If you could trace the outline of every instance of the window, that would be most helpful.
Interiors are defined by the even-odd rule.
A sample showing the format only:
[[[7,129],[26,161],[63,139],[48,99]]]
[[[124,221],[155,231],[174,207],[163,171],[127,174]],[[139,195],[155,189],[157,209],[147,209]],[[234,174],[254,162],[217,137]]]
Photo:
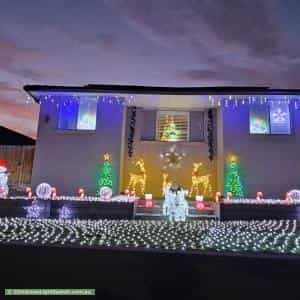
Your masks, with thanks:
[[[277,102],[277,103],[274,102],[270,107],[270,117],[271,133],[274,134],[291,134],[290,113],[289,108],[289,104],[287,103],[281,103]]]
[[[287,134],[287,135],[291,134],[291,128],[290,115],[289,104],[285,103],[275,102],[275,101],[269,104],[263,105],[252,105],[250,108],[250,133],[253,134]]]
[[[58,129],[65,130],[95,130],[96,128],[97,106],[97,102],[84,99],[77,101],[72,101],[60,105],[58,120]]]
[[[269,107],[266,105],[261,105],[257,104],[259,105],[252,105],[250,108],[250,133],[253,134],[269,134],[270,132],[269,117]]]
[[[189,141],[189,112],[169,111],[158,111],[157,114],[156,139],[160,141],[169,141],[173,142],[180,141]]]

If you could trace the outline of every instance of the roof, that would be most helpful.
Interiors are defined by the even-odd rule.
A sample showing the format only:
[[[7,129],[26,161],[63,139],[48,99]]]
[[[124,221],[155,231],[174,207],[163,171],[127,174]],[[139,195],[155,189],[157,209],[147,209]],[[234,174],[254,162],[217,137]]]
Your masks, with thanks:
[[[9,129],[5,127],[1,126],[0,127],[0,134],[1,138],[0,143],[2,145],[35,145],[35,140],[27,136]]]
[[[38,85],[25,85],[24,90],[33,97],[36,102],[39,103],[39,99],[35,96],[35,92],[63,92],[86,93],[106,93],[129,94],[150,94],[173,95],[288,95],[300,95],[300,89],[274,89],[267,87],[235,86],[201,87],[178,87],[156,86],[119,85],[101,85],[90,84],[83,86],[60,86]]]

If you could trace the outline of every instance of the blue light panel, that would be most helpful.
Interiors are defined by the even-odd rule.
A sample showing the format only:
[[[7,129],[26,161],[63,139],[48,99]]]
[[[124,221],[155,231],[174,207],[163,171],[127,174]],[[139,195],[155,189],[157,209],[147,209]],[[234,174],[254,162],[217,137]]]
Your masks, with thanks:
[[[274,102],[270,107],[270,116],[271,134],[291,134],[291,129],[290,114],[289,105],[288,103],[284,103]]]

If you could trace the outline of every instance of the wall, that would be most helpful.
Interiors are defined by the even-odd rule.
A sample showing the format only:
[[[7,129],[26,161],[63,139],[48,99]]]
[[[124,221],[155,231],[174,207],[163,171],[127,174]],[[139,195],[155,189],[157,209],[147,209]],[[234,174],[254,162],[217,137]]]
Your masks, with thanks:
[[[211,195],[213,195],[216,189],[217,181],[217,158],[210,162],[208,158],[208,147],[206,141],[198,142],[175,142],[144,141],[140,138],[143,135],[150,139],[154,137],[153,131],[156,127],[152,124],[151,120],[154,114],[149,114],[145,117],[142,109],[137,109],[136,120],[133,157],[129,160],[127,153],[127,149],[128,125],[125,139],[124,163],[123,174],[123,190],[127,187],[129,180],[129,173],[140,174],[140,170],[135,166],[135,162],[140,158],[144,159],[147,177],[146,186],[146,193],[152,193],[155,198],[162,198],[162,187],[163,161],[159,154],[168,150],[169,150],[172,145],[176,145],[177,152],[185,152],[187,155],[182,161],[181,167],[177,169],[168,168],[166,171],[169,175],[171,181],[174,180],[178,182],[186,189],[190,189],[191,185],[191,179],[193,167],[193,162],[202,162],[202,166],[200,169],[200,174],[205,175],[209,174],[213,192]],[[127,126],[130,119],[130,113],[127,113]],[[143,125],[147,127],[146,134],[145,131],[142,132]],[[215,128],[216,126],[216,116],[215,118]],[[138,188],[136,192],[140,192]]]
[[[100,170],[103,160],[103,155],[106,151],[112,154],[113,178],[113,190],[118,193],[119,183],[119,174],[121,151],[121,142],[123,119],[123,113],[124,107],[120,104],[112,104],[98,103],[97,128],[95,132],[62,132],[56,130],[58,110],[56,104],[48,103],[43,103],[41,106],[38,133],[32,178],[32,186],[35,188],[38,183],[47,182],[58,189],[58,194],[65,195],[67,194],[72,195],[76,193],[79,187],[84,187],[89,194],[95,194],[97,189],[97,179],[99,178]],[[47,122],[47,116],[49,116],[49,121]]]
[[[246,104],[236,108],[223,108],[223,128],[224,158],[231,154],[237,155],[241,168],[245,191],[246,196],[254,196],[257,191],[262,191],[266,197],[283,197],[287,191],[295,188],[300,189],[300,162],[299,158],[300,148],[300,112],[291,108],[292,135],[288,136],[284,135],[249,135],[249,108]]]

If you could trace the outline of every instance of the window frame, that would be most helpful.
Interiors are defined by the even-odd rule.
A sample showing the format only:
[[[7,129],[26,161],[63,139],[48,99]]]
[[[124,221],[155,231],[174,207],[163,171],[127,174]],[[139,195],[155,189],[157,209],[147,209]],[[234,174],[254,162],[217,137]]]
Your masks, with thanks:
[[[190,113],[189,111],[173,110],[157,110],[156,113],[155,135],[155,141],[160,142],[172,143],[183,142],[189,142],[190,140]],[[172,115],[181,114],[186,116],[187,123],[186,132],[186,139],[182,140],[174,141],[162,141],[160,138],[159,123],[160,117],[162,114],[167,115],[167,114]]]
[[[95,128],[93,129],[81,129],[83,128],[77,129],[78,125],[79,115],[81,102],[79,99],[79,102],[77,106],[76,117],[76,128],[60,128],[59,125],[60,120],[61,116],[61,106],[65,104],[60,103],[57,110],[56,130],[56,131],[64,133],[92,133],[96,132],[97,128],[98,110],[98,102],[95,103]],[[93,100],[82,100],[85,101],[95,101]]]

